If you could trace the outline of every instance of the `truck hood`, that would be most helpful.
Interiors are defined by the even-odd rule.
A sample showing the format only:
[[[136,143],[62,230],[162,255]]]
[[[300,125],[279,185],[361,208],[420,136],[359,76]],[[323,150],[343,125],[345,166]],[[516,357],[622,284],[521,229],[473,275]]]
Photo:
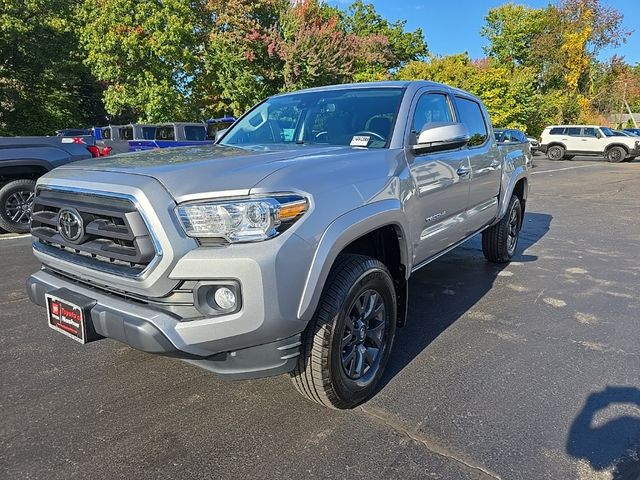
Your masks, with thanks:
[[[215,145],[198,147],[174,148],[124,154],[72,163],[60,168],[87,171],[99,171],[147,176],[158,180],[177,202],[206,198],[243,195],[247,195],[252,187],[268,176],[293,162],[320,161],[326,162],[346,154],[352,154],[359,150],[349,147],[292,145],[294,146],[277,146],[267,149],[245,149]]]

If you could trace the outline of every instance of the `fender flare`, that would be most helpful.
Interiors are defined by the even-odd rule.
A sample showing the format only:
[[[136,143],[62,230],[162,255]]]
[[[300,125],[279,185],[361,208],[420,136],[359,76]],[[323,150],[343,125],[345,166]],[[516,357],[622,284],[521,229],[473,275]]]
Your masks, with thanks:
[[[522,165],[519,165],[510,173],[508,181],[502,183],[501,192],[499,203],[498,213],[495,220],[491,225],[497,224],[503,217],[506,214],[511,197],[515,189],[515,185],[523,178],[525,183],[523,191],[523,196],[525,201],[527,200],[529,189],[529,182],[528,173],[526,167]]]
[[[323,233],[317,245],[305,283],[297,314],[299,319],[307,321],[311,320],[320,299],[321,294],[330,271],[340,252],[348,245],[359,238],[381,227],[391,225],[397,230],[400,246],[401,263],[407,266],[406,271],[407,279],[411,269],[409,264],[410,254],[407,242],[407,236],[403,226],[407,224],[406,216],[398,199],[389,199],[362,206],[348,212],[334,220]]]
[[[616,147],[620,147],[624,149],[627,154],[629,154],[629,150],[630,150],[629,146],[626,145],[621,143],[612,143],[608,145],[607,145],[604,151],[605,153],[609,151],[611,148]]]
[[[566,152],[567,149],[565,144],[559,141],[553,141],[546,145],[546,147],[547,151],[548,149],[554,146],[559,146],[563,148]]]
[[[53,168],[50,162],[44,159],[26,158],[19,158],[13,159],[3,160],[0,164],[0,171],[7,170],[11,168],[21,167],[32,168],[32,167],[45,169],[45,171],[49,171]]]

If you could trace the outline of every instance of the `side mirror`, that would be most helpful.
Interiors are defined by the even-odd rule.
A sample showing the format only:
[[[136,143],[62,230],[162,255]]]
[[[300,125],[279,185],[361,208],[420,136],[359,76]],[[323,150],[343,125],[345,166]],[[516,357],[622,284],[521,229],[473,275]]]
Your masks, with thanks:
[[[215,135],[215,142],[217,143],[223,135],[227,132],[228,128],[224,129],[222,129],[217,131]]]
[[[466,146],[470,139],[469,133],[465,125],[461,123],[430,123],[425,126],[423,130],[419,133],[417,144],[412,147],[413,152],[417,154],[431,153],[441,151],[459,148]]]
[[[600,132],[596,132],[596,136],[599,140],[600,139],[603,137],[601,133]]]

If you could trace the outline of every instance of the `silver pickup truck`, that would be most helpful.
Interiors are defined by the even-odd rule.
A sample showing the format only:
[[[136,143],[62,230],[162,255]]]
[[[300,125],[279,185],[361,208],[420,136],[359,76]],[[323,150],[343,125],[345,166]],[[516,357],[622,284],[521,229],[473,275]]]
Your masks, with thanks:
[[[485,106],[471,94],[436,83],[417,81],[329,86],[270,97],[249,111],[226,132],[217,145],[141,152],[65,165],[39,179],[32,214],[33,250],[44,266],[26,281],[31,300],[47,309],[46,322],[53,329],[81,343],[109,337],[146,352],[176,357],[229,378],[252,378],[287,373],[305,397],[331,408],[351,408],[372,395],[390,357],[396,329],[406,323],[409,275],[481,231],[484,256],[491,262],[508,262],[515,252],[529,188],[526,153],[515,147],[497,147]]]

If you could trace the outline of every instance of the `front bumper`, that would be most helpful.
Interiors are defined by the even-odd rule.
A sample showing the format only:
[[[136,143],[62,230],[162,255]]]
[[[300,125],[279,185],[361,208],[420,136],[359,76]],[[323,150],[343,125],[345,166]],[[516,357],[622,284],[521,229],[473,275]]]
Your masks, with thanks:
[[[45,307],[45,294],[65,288],[77,294],[96,301],[87,320],[91,322],[96,333],[100,336],[117,340],[141,351],[179,358],[231,379],[255,378],[276,375],[290,371],[295,367],[300,351],[300,334],[298,333],[275,340],[271,337],[246,348],[230,348],[236,343],[234,338],[227,339],[228,349],[220,349],[220,342],[205,341],[198,344],[186,344],[180,330],[185,326],[190,327],[194,330],[204,330],[194,333],[203,340],[214,338],[215,327],[211,324],[196,326],[197,321],[185,322],[172,313],[138,302],[133,302],[112,294],[83,285],[51,272],[43,270],[30,276],[27,281],[27,291],[31,300],[38,305]]]

